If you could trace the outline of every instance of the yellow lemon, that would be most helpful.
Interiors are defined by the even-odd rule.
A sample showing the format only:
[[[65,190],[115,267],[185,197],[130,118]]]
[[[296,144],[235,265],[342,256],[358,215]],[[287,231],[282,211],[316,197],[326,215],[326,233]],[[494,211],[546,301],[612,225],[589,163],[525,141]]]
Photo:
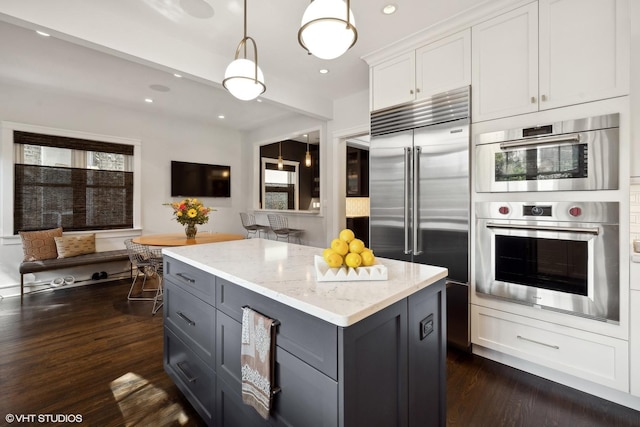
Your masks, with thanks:
[[[355,268],[359,267],[362,263],[362,259],[360,255],[356,253],[350,252],[352,253],[347,254],[345,258],[345,264],[349,267]]]
[[[373,253],[370,249],[364,249],[360,254],[360,255],[362,259],[362,265],[365,266],[369,266],[374,265],[375,261],[375,257]]]
[[[348,243],[352,241],[355,237],[355,235],[353,231],[349,229],[343,229],[339,234],[339,238],[344,241]]]
[[[360,239],[354,238],[349,244],[349,251],[353,253],[357,253],[358,254],[362,252],[365,248],[364,242]]]
[[[333,249],[329,248],[327,248],[323,250],[323,258],[325,261],[326,263],[327,259],[327,258],[330,253],[334,253]]]
[[[329,267],[333,268],[340,267],[342,266],[343,262],[343,258],[337,253],[333,251],[330,251],[332,252],[328,254],[326,261]]]
[[[342,256],[346,255],[349,251],[348,243],[343,240],[337,238],[332,240],[331,245],[331,249],[338,254]]]

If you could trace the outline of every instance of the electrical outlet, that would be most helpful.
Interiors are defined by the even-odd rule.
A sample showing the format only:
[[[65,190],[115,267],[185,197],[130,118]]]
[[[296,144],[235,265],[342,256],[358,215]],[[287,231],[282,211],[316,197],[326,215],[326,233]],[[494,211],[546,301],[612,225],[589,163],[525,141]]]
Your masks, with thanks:
[[[434,328],[433,314],[431,314],[428,316],[420,322],[420,340],[424,339],[433,332]]]

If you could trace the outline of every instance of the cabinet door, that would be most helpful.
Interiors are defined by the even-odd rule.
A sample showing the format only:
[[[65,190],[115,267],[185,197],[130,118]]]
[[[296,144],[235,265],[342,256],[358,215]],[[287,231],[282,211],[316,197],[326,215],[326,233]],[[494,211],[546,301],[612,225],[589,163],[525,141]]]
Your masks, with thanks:
[[[540,44],[539,49],[540,71],[540,109],[546,109],[623,95],[629,93],[629,49],[628,6],[627,0],[540,0]]]
[[[537,111],[538,81],[538,14],[537,3],[535,2],[472,27],[472,116],[474,122]]]
[[[640,397],[640,291],[631,291],[630,294],[631,301],[630,308],[630,389],[632,395]]]
[[[372,91],[372,111],[415,100],[415,58],[414,51],[410,53],[396,57],[373,67],[371,71]]]
[[[461,87],[471,85],[471,34],[469,29],[466,30],[425,46],[416,51],[416,99],[428,98],[434,94]]]

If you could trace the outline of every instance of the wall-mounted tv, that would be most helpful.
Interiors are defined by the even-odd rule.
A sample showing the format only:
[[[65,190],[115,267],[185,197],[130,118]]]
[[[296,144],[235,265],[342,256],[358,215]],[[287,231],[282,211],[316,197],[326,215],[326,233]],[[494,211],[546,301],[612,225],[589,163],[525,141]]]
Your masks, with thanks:
[[[231,197],[230,182],[231,177],[230,170],[230,166],[226,166],[195,163],[175,161],[171,161],[171,197]]]

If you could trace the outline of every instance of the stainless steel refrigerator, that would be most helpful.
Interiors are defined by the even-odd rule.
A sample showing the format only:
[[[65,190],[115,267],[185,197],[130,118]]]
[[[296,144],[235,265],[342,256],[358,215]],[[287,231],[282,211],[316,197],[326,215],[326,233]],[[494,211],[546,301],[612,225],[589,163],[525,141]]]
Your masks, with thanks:
[[[470,196],[469,173],[469,86],[457,90],[439,94],[422,101],[371,113],[370,169],[370,245],[376,256],[445,267],[450,271],[447,280],[447,333],[449,343],[457,347],[469,349],[468,285],[469,281],[469,218]]]

